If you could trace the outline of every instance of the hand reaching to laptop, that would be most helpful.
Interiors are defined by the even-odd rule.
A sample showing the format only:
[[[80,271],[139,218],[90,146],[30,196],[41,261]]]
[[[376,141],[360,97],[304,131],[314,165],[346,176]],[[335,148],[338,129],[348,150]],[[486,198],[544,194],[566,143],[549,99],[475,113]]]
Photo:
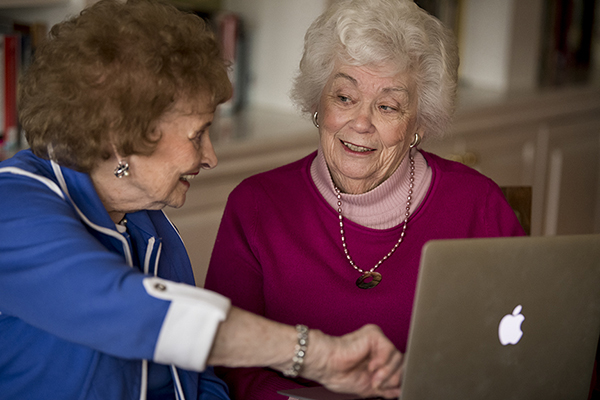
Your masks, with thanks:
[[[362,397],[375,397],[398,398],[400,391],[400,384],[402,376],[401,368],[403,356],[377,326],[371,324],[340,337],[330,336],[316,329],[308,330],[308,344],[299,373],[302,377],[319,382],[328,389],[336,392],[357,394]],[[236,307],[231,307],[227,319],[220,324],[208,360],[209,365],[233,367],[266,366],[283,372],[289,371],[293,364],[291,351],[299,340],[297,331],[294,327],[269,320]]]
[[[345,393],[354,393],[363,397],[373,397],[398,398],[400,391],[400,386],[402,375],[402,362],[403,356],[385,336],[379,327],[372,325],[366,325],[360,329],[340,337],[334,337],[326,335],[319,331],[311,330],[310,346],[307,352],[304,367],[301,373],[304,377],[321,383],[330,390]]]

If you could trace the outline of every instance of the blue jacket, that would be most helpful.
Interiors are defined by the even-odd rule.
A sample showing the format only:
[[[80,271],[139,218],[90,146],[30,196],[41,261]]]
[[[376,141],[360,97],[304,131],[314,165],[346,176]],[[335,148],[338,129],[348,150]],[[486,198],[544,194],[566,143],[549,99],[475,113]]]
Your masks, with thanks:
[[[205,364],[218,325],[225,317],[230,305],[229,299],[195,286],[191,266],[182,239],[162,211],[141,211],[127,215],[127,232],[119,233],[100,200],[88,175],[39,158],[26,149],[0,164],[0,399],[112,399],[145,399],[156,377],[171,378],[178,399],[228,399],[227,388]]]

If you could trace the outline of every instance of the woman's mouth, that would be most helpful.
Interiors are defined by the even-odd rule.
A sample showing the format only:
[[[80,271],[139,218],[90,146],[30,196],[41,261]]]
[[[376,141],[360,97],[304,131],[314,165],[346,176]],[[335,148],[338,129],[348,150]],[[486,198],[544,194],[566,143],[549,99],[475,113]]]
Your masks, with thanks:
[[[181,175],[179,179],[181,181],[188,182],[196,177],[198,173],[192,173],[194,174],[189,174]]]
[[[354,152],[363,153],[375,151],[375,149],[370,148],[362,146],[360,146],[347,142],[340,140],[343,145],[350,150]]]

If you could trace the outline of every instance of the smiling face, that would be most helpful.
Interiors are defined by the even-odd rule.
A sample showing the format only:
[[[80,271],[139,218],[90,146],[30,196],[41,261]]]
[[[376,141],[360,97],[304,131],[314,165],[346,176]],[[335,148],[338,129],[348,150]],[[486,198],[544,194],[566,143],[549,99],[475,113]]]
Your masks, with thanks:
[[[358,194],[367,192],[380,184],[397,169],[405,155],[417,131],[417,101],[414,83],[408,73],[392,73],[390,68],[341,65],[335,68],[322,93],[318,110],[318,119],[321,144],[325,158],[334,182],[342,192]]]
[[[217,160],[209,135],[209,128],[214,118],[214,109],[206,102],[202,102],[193,109],[184,102],[180,102],[159,120],[156,129],[156,135],[158,142],[152,155],[132,155],[126,158],[129,165],[129,176],[119,179],[109,172],[117,163],[116,156],[106,161],[90,174],[100,198],[114,221],[119,221],[125,213],[146,209],[161,209],[167,206],[180,207],[184,204],[187,191],[190,186],[189,180],[194,178],[201,169],[210,169],[216,166]]]
[[[160,138],[155,150],[150,156],[130,156],[131,185],[139,189],[142,196],[147,202],[146,209],[159,209],[165,206],[180,207],[184,204],[187,190],[190,186],[189,180],[194,178],[199,172],[201,168],[212,168],[216,166],[217,160],[209,135],[209,128],[214,116],[214,110],[204,108],[199,112],[193,112],[177,106],[173,111],[166,114],[160,121],[157,127],[157,132]]]

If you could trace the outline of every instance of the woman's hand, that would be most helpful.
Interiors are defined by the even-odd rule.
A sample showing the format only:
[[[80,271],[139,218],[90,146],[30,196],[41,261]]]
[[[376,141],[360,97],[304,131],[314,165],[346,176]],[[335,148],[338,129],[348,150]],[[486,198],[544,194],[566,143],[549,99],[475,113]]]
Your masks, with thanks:
[[[400,386],[402,375],[402,355],[376,325],[367,325],[360,329],[341,337],[333,337],[326,335],[319,331],[310,331],[309,344],[303,369],[300,374],[306,378],[320,382],[329,389],[337,392],[354,393],[364,397],[372,397],[379,396],[389,398],[397,398],[400,393]]]
[[[318,330],[309,330],[308,347],[300,375],[306,378],[319,382],[332,391],[357,394],[363,397],[376,397],[398,398],[400,392],[402,355],[376,325],[367,325],[357,331],[338,337],[329,336]],[[236,367],[265,366],[282,371],[289,370],[292,365],[293,350],[297,342],[297,333],[294,327],[278,323],[232,306],[226,320],[220,324],[208,360],[209,365]]]

